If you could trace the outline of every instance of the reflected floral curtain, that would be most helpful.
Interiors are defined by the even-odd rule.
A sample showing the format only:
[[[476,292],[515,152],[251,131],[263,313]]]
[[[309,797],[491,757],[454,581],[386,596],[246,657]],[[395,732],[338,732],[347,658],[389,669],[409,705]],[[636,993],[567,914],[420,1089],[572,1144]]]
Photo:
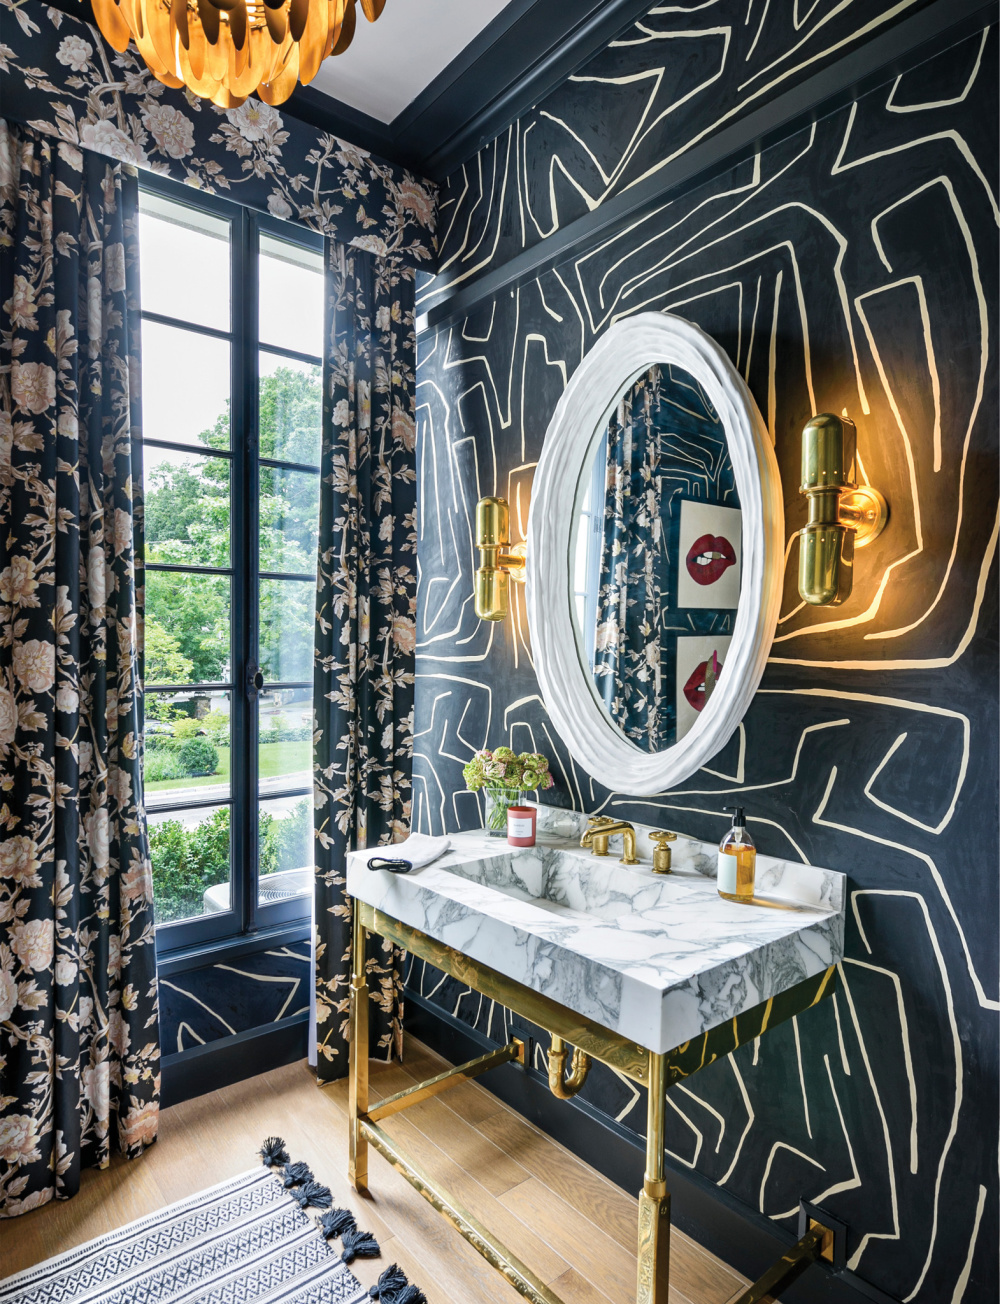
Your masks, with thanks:
[[[327,241],[327,313],[314,683],[315,721],[314,746],[317,1075],[325,1082],[346,1074],[351,938],[350,902],[345,893],[345,852],[405,838],[410,825],[416,589],[416,527],[414,270],[395,259],[383,258]],[[371,1000],[371,1054],[387,1059],[402,1052],[402,952],[373,938],[367,964]]]
[[[607,474],[593,674],[610,715],[626,735],[645,749],[658,750],[674,741],[676,718],[673,687],[661,658],[663,614],[670,606],[661,496],[660,454],[661,371],[654,366],[628,389],[609,418],[607,434]]]
[[[150,865],[140,770],[141,571],[136,558],[139,316],[136,230],[137,182],[120,164],[0,120],[0,785],[0,1214],[9,1217],[78,1191],[82,1167],[106,1166],[113,1143],[134,1157],[156,1138],[159,1088],[159,1051]]]

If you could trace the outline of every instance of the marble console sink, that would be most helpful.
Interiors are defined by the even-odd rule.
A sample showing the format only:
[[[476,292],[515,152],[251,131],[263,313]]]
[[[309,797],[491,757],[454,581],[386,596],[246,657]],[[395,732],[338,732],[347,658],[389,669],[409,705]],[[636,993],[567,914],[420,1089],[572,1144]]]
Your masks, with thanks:
[[[548,818],[535,848],[517,849],[482,832],[452,835],[453,850],[432,865],[404,876],[366,868],[371,851],[348,856],[347,891],[353,896],[656,1053],[672,1049],[839,962],[843,956],[845,875],[759,855],[757,881],[761,904],[744,905],[722,900],[715,889],[715,847],[682,838],[675,844],[675,872],[668,876],[653,875],[648,840],[639,826],[639,853],[647,863],[626,868],[613,856],[598,859],[579,847],[579,817],[563,813]]]

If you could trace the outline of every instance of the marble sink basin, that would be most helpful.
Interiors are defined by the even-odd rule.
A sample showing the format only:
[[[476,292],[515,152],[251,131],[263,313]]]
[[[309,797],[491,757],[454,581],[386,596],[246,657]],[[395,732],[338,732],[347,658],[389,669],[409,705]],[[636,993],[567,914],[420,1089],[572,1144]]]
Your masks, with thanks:
[[[597,858],[578,846],[578,839],[543,833],[536,848],[515,848],[481,832],[452,835],[453,850],[432,865],[404,876],[368,869],[369,851],[349,855],[347,892],[384,912],[656,1053],[669,1050],[837,963],[843,958],[845,876],[833,872],[765,857],[758,857],[759,904],[745,905],[722,900],[715,889],[715,848],[684,839],[676,844],[677,871],[668,876],[653,875],[650,863],[626,868],[616,858]]]

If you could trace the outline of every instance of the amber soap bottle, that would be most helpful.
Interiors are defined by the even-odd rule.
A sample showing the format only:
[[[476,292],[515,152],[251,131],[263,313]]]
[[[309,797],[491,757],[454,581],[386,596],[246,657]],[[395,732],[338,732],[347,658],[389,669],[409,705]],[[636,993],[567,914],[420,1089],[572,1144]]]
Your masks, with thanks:
[[[718,856],[717,887],[720,896],[728,900],[746,902],[752,900],[754,893],[756,848],[747,831],[744,807],[725,808],[734,812],[732,826],[720,843]]]

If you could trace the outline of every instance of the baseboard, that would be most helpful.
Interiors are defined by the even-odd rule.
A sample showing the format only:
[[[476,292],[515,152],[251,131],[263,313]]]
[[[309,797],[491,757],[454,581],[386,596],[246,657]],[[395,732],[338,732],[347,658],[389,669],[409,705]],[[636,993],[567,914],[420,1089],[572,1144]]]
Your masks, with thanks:
[[[641,1139],[580,1100],[562,1102],[551,1095],[546,1081],[539,1072],[507,1063],[478,1080],[512,1108],[626,1191],[635,1194],[642,1186],[645,1149]],[[751,1280],[755,1280],[794,1243],[795,1238],[699,1175],[674,1165],[668,1160],[672,1223]],[[408,989],[406,996],[405,1029],[453,1064],[463,1062],[496,1047],[494,1042]],[[782,1304],[898,1304],[894,1299],[849,1271],[835,1273],[819,1263],[810,1267],[796,1283],[782,1292]]]
[[[161,1060],[161,1106],[164,1108],[307,1057],[309,1012],[305,1012],[281,1021],[215,1040],[189,1050],[165,1056]]]

